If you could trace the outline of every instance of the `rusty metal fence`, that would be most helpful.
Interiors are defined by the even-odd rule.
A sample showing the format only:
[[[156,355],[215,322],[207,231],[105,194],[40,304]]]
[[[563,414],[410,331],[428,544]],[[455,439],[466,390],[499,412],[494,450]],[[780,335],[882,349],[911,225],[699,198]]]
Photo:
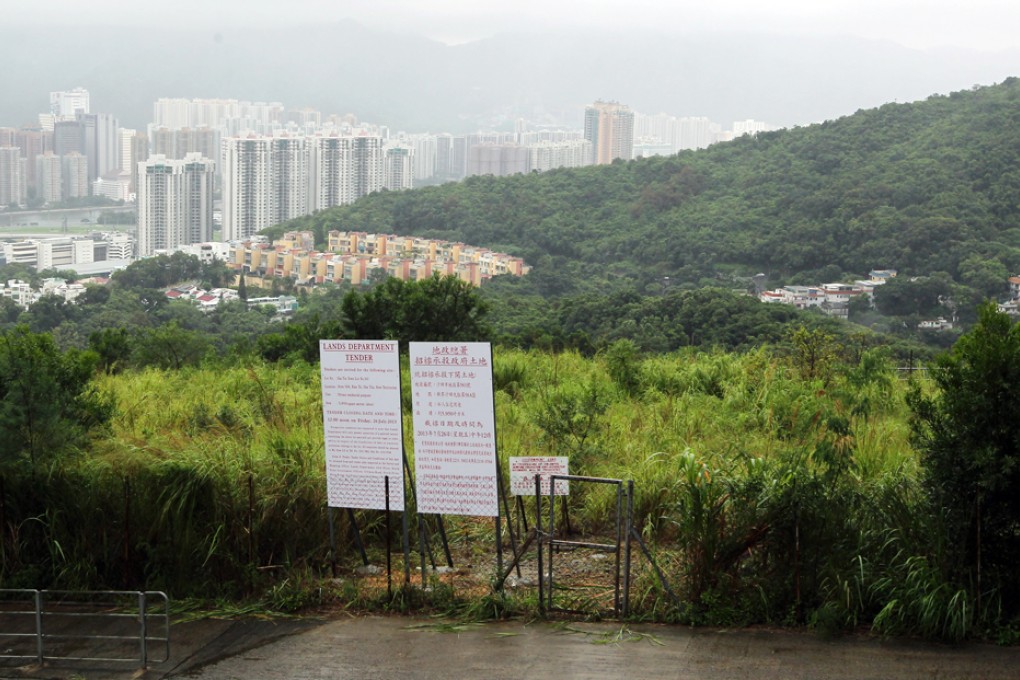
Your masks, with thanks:
[[[16,589],[0,589],[0,659],[33,660],[41,666],[48,661],[138,662],[142,668],[167,661],[170,653],[169,601],[165,593],[158,591],[75,591]]]

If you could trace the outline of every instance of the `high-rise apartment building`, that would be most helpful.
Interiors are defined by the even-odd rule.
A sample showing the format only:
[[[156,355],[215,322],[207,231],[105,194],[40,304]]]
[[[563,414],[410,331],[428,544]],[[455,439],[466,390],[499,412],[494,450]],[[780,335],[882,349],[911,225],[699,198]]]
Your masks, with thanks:
[[[63,185],[63,199],[84,197],[89,195],[88,164],[86,157],[75,151],[61,156]]]
[[[270,152],[271,164],[270,174],[271,208],[271,223],[275,224],[307,214],[309,210],[309,151],[305,137],[280,137],[272,139]]]
[[[182,128],[154,127],[150,128],[149,135],[153,155],[163,155],[169,158],[183,159],[188,153],[199,153],[209,158],[219,157],[220,149],[220,130],[204,126],[195,128],[186,127]]]
[[[207,127],[218,130],[227,136],[238,136],[249,133],[262,134],[269,134],[283,126],[286,120],[286,114],[283,104],[278,102],[252,102],[229,99],[196,99],[165,98],[155,101],[153,123],[150,129],[156,129],[162,127],[172,130],[177,129]]]
[[[446,181],[452,179],[453,161],[453,136],[447,133],[444,133],[436,135],[436,150],[435,173],[436,178],[441,181]]]
[[[149,158],[149,141],[147,135],[136,130],[121,128],[119,132],[120,136],[120,171],[130,174],[130,193],[138,193],[138,165]],[[206,158],[217,158],[218,152],[211,155],[203,154]]]
[[[271,173],[272,169],[272,138],[252,136],[248,137],[230,137],[223,139],[221,161],[222,183],[222,240],[227,241],[246,239],[259,231],[272,225]]]
[[[81,150],[88,160],[89,181],[92,182],[113,172],[119,170],[121,161],[119,150],[118,122],[116,118],[108,114],[79,113],[77,117],[81,136]]]
[[[467,172],[469,176],[480,175],[506,176],[516,174],[522,174],[528,172],[528,151],[525,147],[512,143],[481,143],[470,146],[468,154],[468,163]]]
[[[214,227],[213,216],[216,162],[197,153],[186,155],[182,162],[184,214],[185,223],[183,231],[184,243],[199,243],[212,241]]]
[[[353,137],[352,171],[353,175],[352,187],[353,201],[384,188],[385,182],[384,174],[385,162],[384,141],[381,136],[362,134]]]
[[[617,158],[628,160],[633,159],[634,114],[627,106],[614,102],[597,101],[585,109],[584,126],[584,138],[592,143],[592,164],[608,164]]]
[[[64,156],[76,152],[84,155],[84,150],[82,144],[82,139],[81,126],[77,120],[69,120],[67,121],[59,121],[55,123],[52,130],[53,148],[54,153],[59,156]]]
[[[138,251],[141,256],[151,255],[160,250],[169,250],[181,245],[212,240],[214,162],[197,154],[189,154],[184,160],[169,159],[164,156],[155,156],[139,164],[138,221]]]
[[[318,210],[349,203],[386,186],[386,153],[382,136],[364,133],[353,136],[332,134],[307,137],[300,135],[225,137],[222,142],[223,240],[244,239],[269,226]],[[412,179],[411,155],[401,157],[393,176],[402,187]]]
[[[778,128],[770,124],[752,119],[748,119],[741,121],[734,121],[732,129],[733,137],[739,137],[743,135],[755,135],[759,133],[772,131]]]
[[[23,127],[17,132],[15,145],[21,149],[22,157],[26,159],[27,177],[27,182],[29,189],[37,188],[37,182],[35,158],[47,152],[52,152],[53,143],[52,132],[47,132],[38,127]]]
[[[679,135],[678,150],[699,149],[707,147],[715,142],[721,129],[719,125],[714,123],[706,117],[684,117],[679,119]]]
[[[391,145],[385,148],[384,169],[384,188],[393,191],[411,189],[414,183],[414,148],[409,145]]]
[[[309,188],[309,210],[316,211],[353,202],[352,176],[348,169],[350,165],[353,152],[351,138],[334,135],[328,136],[316,136],[309,139],[310,155]]]
[[[16,146],[0,147],[0,206],[17,205],[24,205],[27,199],[27,189],[25,168],[26,164],[21,155],[21,150],[17,147]]]
[[[382,137],[366,134],[355,136],[328,135],[309,138],[310,152],[309,195],[309,211],[349,204],[361,197],[386,187],[386,156]]]
[[[53,203],[61,201],[63,197],[63,178],[61,158],[50,152],[35,156],[36,195],[46,203]]]
[[[579,139],[572,140],[535,142],[526,146],[528,154],[527,172],[536,171],[540,172],[558,168],[570,168],[586,166],[591,164],[591,144],[587,140]]]
[[[428,134],[409,135],[408,140],[413,147],[414,171],[413,175],[416,183],[425,180],[430,180],[437,174],[437,136]]]

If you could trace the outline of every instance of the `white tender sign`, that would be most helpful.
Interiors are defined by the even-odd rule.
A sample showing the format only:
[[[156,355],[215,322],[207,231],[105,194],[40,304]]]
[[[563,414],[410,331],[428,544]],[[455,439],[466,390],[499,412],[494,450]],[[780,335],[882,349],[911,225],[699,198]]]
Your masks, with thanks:
[[[390,508],[403,511],[404,506],[404,489],[402,469],[402,430],[399,357],[397,341],[360,341],[320,340],[320,357],[328,503],[330,507],[385,509],[385,476],[389,476]]]

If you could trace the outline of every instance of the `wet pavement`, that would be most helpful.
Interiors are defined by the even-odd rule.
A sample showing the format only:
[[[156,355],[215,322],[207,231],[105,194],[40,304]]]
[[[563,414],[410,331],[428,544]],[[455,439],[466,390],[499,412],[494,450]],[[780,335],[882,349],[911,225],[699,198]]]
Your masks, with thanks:
[[[704,678],[714,680],[753,678],[864,678],[885,679],[942,678],[1020,679],[1020,649],[980,644],[948,645],[853,636],[826,641],[810,633],[756,629],[740,630],[696,629],[674,626],[586,623],[507,622],[467,625],[433,619],[366,616],[334,620],[230,621],[207,620],[173,625],[170,660],[143,671],[131,664],[51,662],[44,667],[0,663],[0,678],[73,678],[89,680],[184,678],[231,680],[354,678],[542,678]]]

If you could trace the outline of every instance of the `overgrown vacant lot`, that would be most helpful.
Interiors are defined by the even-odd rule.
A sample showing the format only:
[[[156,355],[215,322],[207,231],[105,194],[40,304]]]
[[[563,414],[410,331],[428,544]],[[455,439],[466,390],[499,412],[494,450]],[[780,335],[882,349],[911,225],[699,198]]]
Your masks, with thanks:
[[[912,617],[886,606],[914,587],[916,596],[946,600],[928,634],[956,636],[963,623],[938,572],[939,548],[922,503],[917,456],[908,444],[907,386],[880,356],[866,351],[855,364],[837,363],[833,354],[802,352],[779,358],[764,349],[743,354],[692,352],[642,359],[626,341],[595,357],[495,349],[494,379],[500,456],[569,455],[572,473],[636,481],[635,522],[657,552],[684,604],[676,608],[650,575],[637,584],[636,616],[710,623],[811,623],[837,629],[874,620],[889,630],[920,630]],[[6,521],[17,530],[4,537],[4,582],[26,586],[163,588],[175,596],[250,596],[293,589],[330,574],[318,366],[298,363],[171,371],[149,370],[97,377],[97,389],[112,400],[116,412],[109,431],[93,441],[91,452],[6,481]],[[596,533],[608,527],[616,496],[578,484],[569,499],[575,531]],[[447,518],[455,550],[491,560],[495,545],[485,521]],[[379,512],[358,513],[370,550],[379,555],[383,527]],[[409,411],[406,448],[413,457]]]

